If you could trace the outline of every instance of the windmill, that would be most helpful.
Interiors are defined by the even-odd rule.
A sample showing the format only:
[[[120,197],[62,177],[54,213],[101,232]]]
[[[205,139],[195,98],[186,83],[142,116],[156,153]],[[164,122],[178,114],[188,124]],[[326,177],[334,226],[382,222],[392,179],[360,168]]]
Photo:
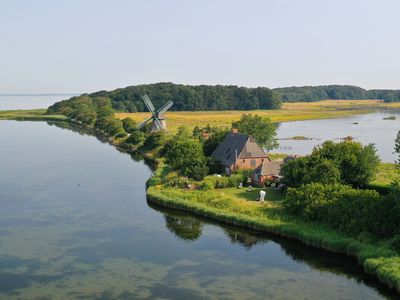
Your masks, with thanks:
[[[155,132],[166,129],[166,123],[165,118],[163,114],[173,105],[173,101],[169,101],[162,106],[162,107],[157,110],[155,108],[150,99],[147,95],[143,95],[142,98],[145,104],[148,109],[152,114],[153,115],[149,118],[140,123],[138,126],[139,130],[141,128],[149,122],[151,121],[153,122],[151,128],[150,132]]]

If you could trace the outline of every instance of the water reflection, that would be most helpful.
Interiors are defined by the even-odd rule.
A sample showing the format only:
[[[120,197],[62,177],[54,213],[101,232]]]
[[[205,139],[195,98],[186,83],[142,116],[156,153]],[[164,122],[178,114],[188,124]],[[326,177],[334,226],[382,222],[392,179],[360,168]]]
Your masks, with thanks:
[[[249,251],[253,248],[259,246],[272,242],[278,244],[284,253],[293,260],[308,265],[321,272],[327,272],[336,274],[354,280],[358,283],[362,283],[377,289],[383,295],[389,299],[397,299],[398,295],[394,290],[390,290],[384,285],[379,282],[376,277],[365,273],[355,258],[350,257],[346,255],[338,254],[307,246],[293,239],[284,238],[274,235],[219,223],[209,219],[190,215],[177,210],[167,209],[149,202],[149,206],[162,214],[165,220],[165,226],[180,239],[193,241],[201,237],[203,226],[217,226],[221,228],[231,243],[238,245]],[[173,227],[173,231],[171,228],[171,219]]]

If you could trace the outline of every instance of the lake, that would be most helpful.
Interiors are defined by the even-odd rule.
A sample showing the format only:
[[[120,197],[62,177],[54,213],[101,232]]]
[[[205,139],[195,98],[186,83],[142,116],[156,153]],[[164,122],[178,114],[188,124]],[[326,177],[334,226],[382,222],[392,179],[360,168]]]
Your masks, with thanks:
[[[270,152],[275,153],[281,153],[305,155],[311,153],[313,147],[322,143],[327,140],[339,141],[343,138],[350,136],[355,140],[367,144],[374,143],[380,157],[383,162],[394,162],[396,158],[394,151],[394,142],[397,133],[400,129],[400,110],[381,110],[374,113],[350,116],[341,118],[317,120],[288,122],[279,123],[277,133],[279,140],[280,147]],[[296,140],[290,139],[297,136],[304,136],[309,140]],[[397,118],[394,120],[384,119],[393,116]]]
[[[42,122],[0,121],[0,135],[2,142],[0,149],[0,298],[5,299],[251,299],[394,299],[398,296],[381,284],[373,277],[362,272],[355,259],[308,247],[294,241],[235,227],[224,226],[180,212],[162,209],[148,204],[145,195],[145,182],[152,172],[148,165],[89,135]]]

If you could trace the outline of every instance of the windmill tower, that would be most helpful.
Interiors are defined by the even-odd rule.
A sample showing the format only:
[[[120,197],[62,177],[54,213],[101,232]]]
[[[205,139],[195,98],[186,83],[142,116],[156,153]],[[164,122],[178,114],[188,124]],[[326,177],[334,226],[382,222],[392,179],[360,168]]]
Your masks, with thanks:
[[[166,123],[165,119],[164,114],[173,104],[173,102],[169,101],[166,103],[160,108],[156,110],[150,99],[147,95],[143,95],[142,98],[145,104],[148,109],[152,114],[152,116],[140,123],[138,126],[139,129],[143,127],[143,126],[151,121],[152,121],[152,124],[150,132],[155,132],[166,129]]]

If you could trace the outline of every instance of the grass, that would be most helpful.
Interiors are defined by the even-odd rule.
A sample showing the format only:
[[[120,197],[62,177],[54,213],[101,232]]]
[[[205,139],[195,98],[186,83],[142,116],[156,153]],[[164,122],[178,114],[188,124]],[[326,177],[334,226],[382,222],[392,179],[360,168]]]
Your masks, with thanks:
[[[397,166],[393,163],[380,163],[378,167],[378,169],[375,180],[370,184],[380,185],[384,185],[388,186],[392,182],[396,180],[400,180],[400,174],[396,167]]]
[[[327,100],[310,103],[284,103],[282,109],[276,110],[240,111],[206,111],[174,112],[167,112],[166,115],[168,128],[171,132],[175,132],[179,126],[186,126],[192,129],[196,126],[205,126],[208,124],[220,127],[229,127],[232,121],[239,120],[243,113],[249,113],[258,114],[269,118],[274,122],[281,122],[332,118],[350,116],[356,114],[362,114],[370,112],[375,109],[382,108],[400,108],[400,103],[387,103],[377,100]],[[121,119],[129,117],[139,122],[148,117],[150,113],[143,112],[139,113],[117,113],[116,116]]]
[[[149,201],[165,207],[187,211],[197,215],[223,222],[256,230],[270,232],[278,235],[297,239],[309,245],[335,252],[356,256],[366,272],[374,274],[383,282],[396,289],[400,292],[400,257],[399,253],[390,248],[386,242],[348,236],[321,224],[307,223],[295,217],[285,214],[280,205],[282,195],[277,191],[267,188],[267,197],[264,203],[253,201],[257,196],[259,189],[255,189],[251,192],[247,192],[246,189],[228,188],[203,191],[199,190],[185,190],[172,188],[162,185],[169,171],[168,166],[161,163],[151,179],[149,180],[147,193]]]
[[[68,119],[66,116],[60,115],[46,115],[46,109],[35,109],[31,110],[8,110],[0,111],[0,120],[9,120],[30,121],[64,121]]]

